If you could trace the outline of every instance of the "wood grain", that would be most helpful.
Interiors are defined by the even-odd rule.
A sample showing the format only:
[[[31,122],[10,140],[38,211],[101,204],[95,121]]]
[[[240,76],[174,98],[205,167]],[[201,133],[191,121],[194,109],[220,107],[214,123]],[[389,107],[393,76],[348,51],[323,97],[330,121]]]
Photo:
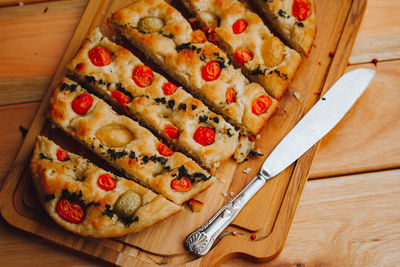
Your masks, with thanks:
[[[42,99],[48,85],[74,31],[88,1],[74,0],[72,1],[64,1],[35,4],[23,6],[15,6],[0,8],[0,51],[0,105],[37,101]],[[48,9],[46,13],[43,12],[47,6]]]
[[[315,101],[321,89],[325,79],[328,83],[332,82],[343,69],[347,61],[352,43],[359,24],[359,19],[365,5],[363,0],[352,6],[347,2],[339,2],[325,1],[323,6],[332,11],[325,16],[320,16],[320,23],[325,24],[327,31],[319,34],[313,54],[302,67],[298,80],[294,82],[289,91],[288,97],[282,103],[280,110],[263,133],[276,142],[283,136]],[[149,252],[153,252],[170,254],[168,258],[150,253],[159,262],[179,263],[191,260],[187,255],[182,256],[173,251],[174,245],[183,243],[176,240],[170,245],[165,245],[171,231],[179,234],[170,227],[178,227],[186,237],[186,233],[181,229],[188,221],[183,224],[171,223],[173,218],[164,223],[163,227],[169,231],[160,232],[154,227],[133,237],[129,236],[118,240],[107,240],[95,241],[82,239],[60,230],[46,218],[39,218],[44,215],[30,209],[20,199],[24,192],[24,187],[18,186],[14,196],[9,194],[15,185],[16,179],[9,179],[2,193],[3,199],[15,199],[13,210],[7,202],[0,203],[5,207],[2,211],[5,218],[10,221],[14,217],[13,224],[17,227],[62,244],[66,247],[75,249],[117,264],[134,264],[153,263],[149,258]],[[244,231],[243,235],[248,236],[250,231],[258,231],[267,235],[271,233],[267,238],[257,244],[249,243],[249,239],[235,239],[231,236],[224,238],[212,254],[193,265],[211,265],[244,252],[254,260],[268,260],[279,252],[285,238],[305,181],[314,152],[315,147],[299,161],[293,171],[289,170],[284,176],[292,178],[288,180],[278,177],[270,182],[276,186],[267,186],[264,192],[253,200],[249,207],[258,207],[260,202],[266,204],[263,194],[272,196],[277,193],[272,199],[273,208],[250,221],[244,214],[234,222]],[[24,166],[34,137],[40,130],[43,124],[48,98],[47,94],[32,127],[36,133],[31,133],[27,136],[25,144],[22,148],[12,169],[10,177],[19,178]],[[101,7],[98,1],[91,1],[92,8],[87,10],[93,13],[88,18],[97,18],[94,22],[89,19],[80,24],[80,29],[74,37],[70,47],[60,65],[63,66],[79,45],[82,35],[90,28],[104,20],[101,10],[107,10],[107,4]],[[254,166],[253,173],[258,166],[256,161],[251,161],[239,167],[232,189],[239,190],[245,181],[241,168],[248,166]],[[235,167],[226,165],[226,169],[221,169],[219,173],[231,178]],[[343,31],[342,26],[351,6],[352,9],[351,19],[347,28]],[[301,100],[297,101],[291,94],[298,90],[302,93]],[[260,143],[267,154],[273,146],[272,141],[267,145]],[[191,221],[192,228],[206,220],[210,216],[205,216],[202,220]],[[157,247],[155,242],[150,241],[155,238],[167,240]],[[337,55],[333,60],[327,56],[329,52],[336,49]],[[63,71],[61,66],[56,75],[56,81]],[[267,218],[267,228],[260,224]],[[281,129],[279,138],[276,129]],[[343,40],[338,44],[339,35]],[[143,250],[139,250],[133,246],[139,247]],[[206,194],[213,194],[211,190]],[[313,73],[309,68],[314,68]],[[335,27],[332,21],[336,21]],[[23,179],[29,179],[28,175]],[[172,250],[175,254],[171,255]]]
[[[388,0],[384,1],[376,0],[368,0],[368,7],[361,25],[360,31],[356,39],[349,62],[352,64],[369,62],[376,57],[379,60],[387,60],[400,59],[400,16],[398,15],[399,1],[397,0]]]
[[[400,261],[400,214],[398,210],[400,203],[400,169],[389,171],[385,171],[327,179],[309,181],[305,188],[284,248],[279,256],[264,266],[396,266]],[[236,258],[220,266],[257,266]]]
[[[371,64],[360,65],[348,67],[347,71],[360,67],[374,68],[378,71],[369,87],[356,104],[338,125],[321,141],[319,150],[312,165],[310,177],[314,178],[372,171],[382,169],[396,168],[400,167],[400,121],[397,116],[400,114],[400,90],[395,89],[398,83],[400,75],[400,60],[379,63],[376,68]]]

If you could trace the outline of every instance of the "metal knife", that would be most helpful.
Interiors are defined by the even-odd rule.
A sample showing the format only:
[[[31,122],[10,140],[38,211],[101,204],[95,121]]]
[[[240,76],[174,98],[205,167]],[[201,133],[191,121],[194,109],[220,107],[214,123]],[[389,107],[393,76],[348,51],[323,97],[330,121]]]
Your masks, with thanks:
[[[370,69],[359,68],[343,75],[282,140],[274,149],[269,156],[264,162],[260,171],[253,179],[238,195],[219,210],[211,219],[188,236],[185,242],[186,248],[196,255],[199,256],[205,255],[210,249],[215,240],[219,235],[233,220],[248,201],[262,188],[266,181],[280,173],[295,161],[323,137],[339,122],[365,90],[375,75],[375,71]]]

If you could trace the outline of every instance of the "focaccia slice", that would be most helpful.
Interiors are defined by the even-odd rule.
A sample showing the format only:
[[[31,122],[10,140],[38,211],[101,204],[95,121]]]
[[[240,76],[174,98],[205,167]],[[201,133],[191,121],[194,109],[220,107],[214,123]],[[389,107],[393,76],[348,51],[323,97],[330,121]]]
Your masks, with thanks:
[[[240,129],[246,134],[257,134],[274,112],[279,103],[266,93],[262,87],[255,83],[250,83],[243,75],[240,70],[234,68],[224,52],[212,43],[208,42],[203,32],[199,30],[193,32],[189,23],[177,10],[162,0],[138,0],[113,14],[109,25],[126,38],[183,85],[194,95],[202,100],[216,112],[221,114],[228,121]]]
[[[38,193],[39,199],[48,215],[59,225],[70,231],[83,236],[98,238],[115,237],[139,231],[181,211],[181,207],[161,196],[132,181],[119,177],[96,166],[87,160],[75,154],[65,151],[53,142],[42,136],[38,136],[36,142],[30,166],[33,182]]]
[[[211,111],[199,100],[195,98],[180,87],[176,86],[144,64],[128,50],[112,42],[101,34],[97,27],[86,39],[77,53],[67,67],[71,75],[87,87],[97,92],[110,102],[121,105],[125,108],[128,113],[141,122],[148,128],[162,137],[164,142],[189,155],[203,166],[209,169],[214,169],[234,155],[239,161],[243,161],[253,147],[253,142],[248,141],[248,137],[240,137],[237,130],[220,116]]]
[[[315,38],[316,30],[316,9],[314,0],[252,0],[259,8],[264,13],[266,18],[270,24],[286,41],[290,45],[300,53],[307,56],[310,52]]]
[[[99,98],[89,93],[80,86],[67,78],[63,78],[60,85],[55,89],[50,102],[50,117],[52,122],[115,167],[121,170],[129,177],[159,193],[178,204],[185,202],[209,187],[213,183],[214,178],[193,161],[181,153],[172,151],[161,142],[149,131],[128,117],[116,114],[109,105]]]
[[[236,0],[182,0],[185,5],[199,20],[208,33],[214,35],[218,44],[227,54],[236,67],[240,67],[247,78],[262,85],[271,96],[280,99],[288,87],[294,76],[301,62],[301,58],[300,54],[286,46],[276,37],[268,29],[258,15],[247,9],[243,4]]]

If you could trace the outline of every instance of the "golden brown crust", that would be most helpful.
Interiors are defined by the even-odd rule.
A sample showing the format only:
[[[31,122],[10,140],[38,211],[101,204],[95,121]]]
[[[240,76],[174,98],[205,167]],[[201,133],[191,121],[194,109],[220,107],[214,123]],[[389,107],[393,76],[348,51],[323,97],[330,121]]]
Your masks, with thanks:
[[[253,0],[254,3],[260,8],[271,25],[292,47],[302,54],[308,56],[311,50],[315,38],[316,30],[316,9],[314,0],[307,0],[311,8],[311,13],[304,21],[298,21],[292,14],[292,8],[293,0],[272,0],[268,1],[260,0]]]
[[[214,30],[218,41],[230,57],[231,61],[238,67],[241,67],[243,71],[250,80],[257,82],[263,86],[273,97],[280,99],[292,80],[301,62],[301,56],[295,51],[286,46],[270,32],[258,15],[245,8],[243,4],[236,0],[186,0],[182,2],[197,16],[203,26]],[[234,53],[243,50],[250,52],[253,57],[251,60],[243,64],[238,64],[235,59]],[[233,32],[234,24],[238,21],[246,24],[246,28],[239,32]]]
[[[223,115],[225,119],[240,128],[243,132],[255,134],[259,132],[271,114],[267,112],[257,116],[252,116],[250,121],[245,114],[252,112],[246,103],[250,103],[254,100],[245,97],[251,95],[248,91],[256,91],[258,95],[267,95],[261,86],[250,84],[238,69],[234,69],[225,53],[213,44],[207,41],[200,43],[193,43],[200,38],[192,30],[190,25],[178,11],[163,1],[159,0],[139,0],[112,15],[110,26],[129,40],[136,46],[143,51],[156,63],[164,68],[170,75],[174,77],[196,96],[201,98],[204,102]],[[138,28],[139,20],[150,16],[164,20],[165,25],[161,30],[155,33],[147,33]],[[203,68],[211,61],[215,61],[220,65],[221,71],[219,75],[215,80],[207,81],[202,77]],[[226,93],[229,88],[233,88],[236,93],[236,102],[227,103]],[[278,103],[273,98],[271,109],[273,111]]]
[[[199,100],[194,98],[179,86],[174,93],[167,95],[163,90],[163,86],[169,82],[155,71],[151,84],[145,87],[138,86],[132,78],[133,69],[144,64],[131,53],[122,47],[112,42],[102,35],[97,27],[87,38],[75,56],[66,68],[78,79],[113,103],[118,104],[117,100],[111,96],[116,90],[125,94],[132,101],[125,105],[133,116],[162,137],[164,141],[176,146],[182,151],[187,152],[202,165],[209,169],[214,169],[234,154],[238,144],[239,135],[235,128],[228,123],[220,116],[211,111]],[[96,47],[103,47],[112,54],[112,61],[106,66],[94,66],[89,57],[89,52]],[[196,142],[192,137],[199,126],[211,128],[215,131],[215,138],[212,144],[204,146]],[[168,125],[175,125],[181,133],[177,139],[169,139],[163,130]],[[226,134],[229,130],[230,135]]]
[[[177,204],[181,204],[211,185],[215,179],[205,171],[197,164],[181,153],[176,152],[169,156],[163,156],[158,152],[157,147],[161,142],[148,130],[144,128],[130,118],[116,114],[104,101],[91,94],[93,102],[89,110],[83,115],[77,114],[72,107],[72,103],[77,96],[87,92],[77,84],[67,78],[63,78],[60,85],[56,88],[50,101],[50,119],[58,126],[101,157],[107,160],[110,164],[123,171],[130,177],[160,193]],[[181,177],[182,173],[192,180],[192,189],[185,192],[174,191],[171,187],[171,181],[177,177]]]
[[[56,155],[60,147],[53,142],[42,136],[38,136],[30,165],[33,181],[41,202],[49,216],[58,224],[64,228],[77,234],[84,236],[98,238],[115,237],[139,231],[169,217],[183,209],[175,204],[132,181],[116,176],[101,169],[80,156],[68,152],[69,159],[65,161],[59,161]],[[119,217],[114,211],[114,205],[118,198],[127,191],[133,191],[141,197],[142,203],[138,210],[128,219]],[[78,223],[72,223],[62,218],[57,211],[57,204],[62,200],[67,200],[71,203],[78,203],[84,209],[84,219]],[[98,186],[98,177],[105,174],[110,174],[116,181],[116,188],[106,191]]]

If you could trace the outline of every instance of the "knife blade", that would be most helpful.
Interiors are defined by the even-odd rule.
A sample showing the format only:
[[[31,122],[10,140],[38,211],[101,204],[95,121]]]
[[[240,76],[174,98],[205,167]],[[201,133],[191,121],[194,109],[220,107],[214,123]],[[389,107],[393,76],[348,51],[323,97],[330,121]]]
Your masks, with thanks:
[[[229,225],[248,201],[262,188],[266,181],[280,173],[289,166],[315,144],[333,128],[344,116],[350,109],[368,86],[375,74],[375,70],[360,68],[344,74],[295,126],[279,143],[264,162],[259,173],[252,180],[239,194],[224,206],[208,221],[189,235],[185,241],[185,247],[194,254],[198,256],[204,255],[211,249],[212,245],[221,232]]]

